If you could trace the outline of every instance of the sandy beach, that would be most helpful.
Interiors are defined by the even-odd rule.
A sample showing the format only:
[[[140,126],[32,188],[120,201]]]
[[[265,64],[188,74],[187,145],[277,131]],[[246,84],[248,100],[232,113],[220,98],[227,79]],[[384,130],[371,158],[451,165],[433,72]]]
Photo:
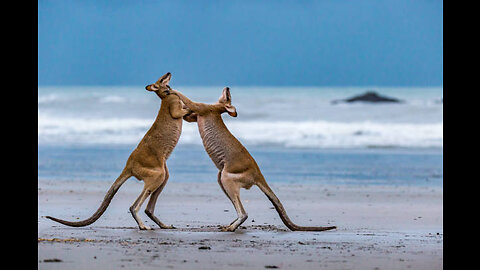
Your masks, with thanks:
[[[271,184],[272,188],[283,203],[291,219],[299,225],[323,226],[336,225],[336,230],[321,232],[292,232],[285,227],[265,195],[256,186],[249,190],[242,190],[241,197],[249,217],[235,233],[220,232],[217,226],[229,224],[236,216],[233,206],[213,179],[211,183],[183,183],[169,182],[157,201],[156,214],[164,223],[174,225],[178,229],[162,230],[147,218],[142,209],[141,215],[146,224],[155,227],[154,231],[139,231],[128,209],[143,188],[143,183],[130,179],[121,188],[102,217],[92,225],[80,228],[66,227],[43,217],[49,215],[68,220],[85,219],[97,209],[111,183],[104,181],[60,181],[38,180],[38,269],[256,269],[443,269],[443,187],[297,184]]]
[[[18,187],[3,190],[14,195],[4,206],[4,232],[16,239],[3,243],[21,259],[3,260],[14,265],[27,257],[23,242],[17,239],[26,226],[25,207],[17,205],[30,199],[18,175],[32,166],[37,166],[37,252],[37,268],[43,270],[193,269],[199,270],[299,269],[368,270],[443,270],[450,249],[460,251],[462,258],[451,260],[457,267],[476,258],[466,253],[476,250],[463,245],[448,244],[453,238],[470,240],[476,231],[456,237],[444,230],[444,106],[443,1],[234,1],[39,1],[31,14],[37,23],[31,44],[37,43],[37,49],[31,58],[37,60],[37,113],[13,120],[21,126],[36,120],[37,148],[22,138],[8,140],[15,147],[28,146],[29,151],[15,150],[6,154],[10,163],[18,163],[22,169],[7,169],[17,177],[5,179]],[[224,181],[262,181],[256,167],[282,204],[291,222],[304,227],[337,227],[331,230],[316,232],[291,231],[283,222],[270,200],[256,185],[240,191],[240,200],[249,217],[233,232],[221,231],[239,216],[217,181],[219,168],[225,173]],[[170,229],[162,229],[144,213],[150,199],[141,195],[145,184],[132,176],[123,184],[99,219],[85,227],[69,227],[45,217],[77,222],[90,218],[98,210],[108,190],[124,169],[144,180],[159,174],[164,162],[169,178],[155,205],[154,215]],[[466,210],[467,214],[452,220],[458,232],[466,232],[473,213],[472,203],[463,203],[452,212]],[[25,100],[22,96],[14,101],[18,110],[11,110],[8,118],[23,111]],[[137,199],[144,200],[135,221],[129,209]],[[37,156],[37,163],[26,163],[23,156],[33,151]],[[198,116],[195,122],[192,117],[178,113],[179,106]],[[476,198],[446,187],[447,192],[465,198]],[[137,222],[140,218],[151,230],[140,230]],[[177,102],[173,88],[187,97]],[[10,128],[15,137],[27,134]],[[256,163],[246,160],[246,150]],[[467,186],[459,182],[455,186],[464,190]],[[19,218],[10,218],[10,212],[18,213]],[[229,133],[245,148],[241,148]]]

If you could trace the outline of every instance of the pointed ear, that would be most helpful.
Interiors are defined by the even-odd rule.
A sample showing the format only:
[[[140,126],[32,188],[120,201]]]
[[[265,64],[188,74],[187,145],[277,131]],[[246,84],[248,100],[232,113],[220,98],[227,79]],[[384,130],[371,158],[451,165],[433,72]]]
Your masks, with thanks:
[[[169,82],[171,78],[171,74],[172,73],[168,72],[161,77],[159,79],[156,83],[157,85],[161,85],[164,86],[168,85]]]
[[[218,102],[220,103],[231,104],[231,97],[229,89],[229,87],[225,87],[222,92],[222,94],[219,99]]]
[[[228,104],[224,106],[226,107],[225,108],[228,114],[233,117],[237,117],[237,113],[236,108],[232,105]]]

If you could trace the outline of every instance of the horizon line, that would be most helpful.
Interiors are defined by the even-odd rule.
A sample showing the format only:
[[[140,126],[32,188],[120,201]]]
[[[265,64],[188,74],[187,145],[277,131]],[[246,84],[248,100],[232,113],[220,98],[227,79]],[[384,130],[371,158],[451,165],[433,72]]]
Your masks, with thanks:
[[[275,87],[280,88],[284,87],[313,88],[350,88],[348,87],[355,88],[361,87],[368,88],[378,88],[382,87],[387,88],[443,88],[443,85],[203,85],[179,84],[178,87],[227,87],[262,87],[266,88]],[[82,85],[74,84],[55,84],[53,85],[37,85],[37,87],[134,87],[145,86],[142,84],[117,85],[111,84],[86,84]]]

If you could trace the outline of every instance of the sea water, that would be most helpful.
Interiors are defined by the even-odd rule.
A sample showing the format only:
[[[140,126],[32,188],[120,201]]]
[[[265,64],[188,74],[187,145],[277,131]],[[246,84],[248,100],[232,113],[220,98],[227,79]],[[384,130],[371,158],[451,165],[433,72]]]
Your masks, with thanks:
[[[443,87],[408,88],[404,87],[240,87],[230,86],[232,101],[238,112],[238,117],[234,118],[224,114],[225,123],[232,133],[244,144],[255,159],[269,182],[354,184],[417,185],[443,185]],[[153,93],[146,91],[144,86],[98,87],[86,86],[38,87],[38,179],[72,179],[113,181],[121,171],[129,155],[152,124],[160,107],[160,99]],[[190,182],[216,182],[216,169],[203,149],[196,123],[183,122],[183,130],[178,145],[167,162],[171,176],[169,181]],[[208,103],[217,102],[223,87],[209,87],[173,86],[194,101]],[[374,91],[380,95],[401,99],[402,103],[336,103],[334,102],[367,92]]]

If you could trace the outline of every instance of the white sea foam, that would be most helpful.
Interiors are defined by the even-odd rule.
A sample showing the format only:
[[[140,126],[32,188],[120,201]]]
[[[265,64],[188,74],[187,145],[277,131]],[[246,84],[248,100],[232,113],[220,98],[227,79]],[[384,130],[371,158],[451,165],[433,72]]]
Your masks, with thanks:
[[[441,148],[443,141],[443,117],[442,88],[404,88],[378,89],[378,93],[406,100],[400,104],[331,104],[332,100],[340,99],[364,92],[365,88],[303,88],[233,87],[232,91],[233,103],[240,115],[236,118],[225,116],[227,126],[242,143],[249,145],[280,145],[286,147],[327,148],[400,147],[430,147]],[[160,106],[159,98],[142,87],[85,87],[55,87],[39,88],[38,103],[38,144],[137,144],[152,124]],[[185,94],[195,101],[210,103],[216,101],[221,91],[219,87],[180,87]],[[196,124],[184,122],[180,144],[201,144]]]
[[[443,127],[443,123],[435,124],[410,124],[392,123],[358,122],[348,123],[320,121],[284,122],[232,122],[229,125],[231,131],[239,138],[253,144],[279,144],[288,147],[329,148],[386,147],[442,147]]]
[[[99,99],[99,102],[102,103],[122,103],[126,101],[126,98],[120,96],[110,95],[111,96],[106,96]]]
[[[397,123],[377,123],[368,121],[360,122],[296,121],[240,121],[233,119],[225,123],[231,131],[243,143],[253,145],[281,145],[285,147],[324,148],[353,148],[376,147],[442,147],[443,135],[443,123],[425,124]],[[39,112],[38,123],[38,140],[40,144],[135,144],[139,142],[152,123],[154,119],[132,118],[79,118],[50,116]],[[179,144],[201,144],[196,124],[185,122]]]
[[[46,95],[38,96],[38,104],[48,103],[59,99],[58,95],[54,94],[48,94]]]

